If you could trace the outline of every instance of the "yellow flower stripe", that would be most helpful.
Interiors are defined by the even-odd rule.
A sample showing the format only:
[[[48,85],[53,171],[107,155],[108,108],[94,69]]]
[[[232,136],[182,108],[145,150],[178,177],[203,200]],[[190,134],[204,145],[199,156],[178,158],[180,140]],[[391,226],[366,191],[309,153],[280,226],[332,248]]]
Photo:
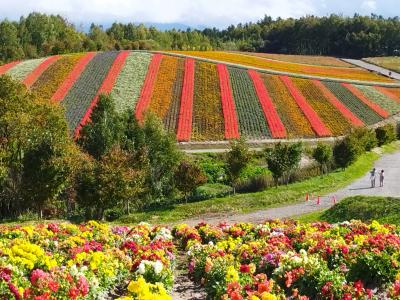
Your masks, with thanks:
[[[347,132],[351,129],[351,125],[349,123],[339,111],[326,99],[321,91],[309,80],[297,78],[292,79],[293,82],[301,92],[308,102],[317,113],[320,117],[324,123],[330,130],[334,135],[341,135]]]
[[[192,135],[192,140],[224,140],[224,124],[218,75],[216,65],[214,64],[202,62],[197,62],[195,69],[195,84],[193,104],[193,112]]]
[[[233,53],[216,51],[173,51],[171,52],[197,57],[227,62],[237,64],[272,70],[283,72],[287,72],[299,74],[303,74],[317,76],[338,78],[364,81],[393,82],[390,79],[359,68],[330,68],[330,67],[294,64],[289,62],[284,62],[253,56],[245,55],[237,53]]]
[[[315,135],[312,129],[310,124],[301,111],[287,89],[284,85],[282,81],[276,76],[263,74],[262,76],[265,85],[275,105],[279,115],[286,128],[288,133],[288,137],[314,137]]]

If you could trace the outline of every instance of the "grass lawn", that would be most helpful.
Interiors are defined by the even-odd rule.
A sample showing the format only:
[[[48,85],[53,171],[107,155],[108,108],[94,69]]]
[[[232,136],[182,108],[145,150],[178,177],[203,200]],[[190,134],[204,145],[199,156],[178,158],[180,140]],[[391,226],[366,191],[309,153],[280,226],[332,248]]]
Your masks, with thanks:
[[[189,218],[207,214],[230,213],[243,213],[282,206],[302,201],[306,192],[324,194],[337,190],[346,186],[356,179],[364,175],[373,165],[380,155],[375,152],[369,152],[364,154],[352,165],[346,169],[336,171],[324,176],[317,177],[285,186],[280,186],[277,188],[271,188],[261,192],[245,194],[238,194],[220,198],[215,198],[203,201],[184,204],[179,204],[167,206],[163,206],[159,208],[137,213],[122,217],[115,222],[120,223],[133,223],[143,221],[154,223],[171,223],[185,220]],[[380,152],[386,153],[395,151],[399,149],[399,143],[397,142],[383,147]]]
[[[370,58],[366,58],[362,60],[364,60],[367,62],[386,68],[392,70],[396,72],[400,72],[400,57],[374,57]]]
[[[369,196],[352,196],[344,199],[334,206],[329,209],[310,213],[299,216],[295,219],[302,223],[306,223],[320,221],[326,221],[332,223],[342,222],[347,220],[356,219],[365,222],[376,220],[382,223],[387,223],[400,225],[400,198]]]

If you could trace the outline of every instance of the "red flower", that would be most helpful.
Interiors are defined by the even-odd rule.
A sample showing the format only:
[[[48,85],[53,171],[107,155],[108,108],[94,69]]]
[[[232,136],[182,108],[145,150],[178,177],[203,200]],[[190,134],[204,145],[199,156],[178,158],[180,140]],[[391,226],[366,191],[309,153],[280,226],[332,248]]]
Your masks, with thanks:
[[[72,287],[69,289],[69,293],[68,294],[71,299],[77,299],[77,298],[79,295],[79,291],[76,287]]]
[[[56,292],[58,290],[59,286],[60,285],[56,282],[52,280],[51,280],[48,285],[48,286],[51,291]]]
[[[82,276],[78,279],[77,286],[79,289],[82,296],[85,296],[89,291],[89,285],[87,279],[83,276]]]
[[[352,300],[352,295],[348,293],[344,294],[344,296],[342,298],[342,300]]]
[[[251,266],[242,264],[240,267],[240,272],[243,273],[250,273],[250,267]]]

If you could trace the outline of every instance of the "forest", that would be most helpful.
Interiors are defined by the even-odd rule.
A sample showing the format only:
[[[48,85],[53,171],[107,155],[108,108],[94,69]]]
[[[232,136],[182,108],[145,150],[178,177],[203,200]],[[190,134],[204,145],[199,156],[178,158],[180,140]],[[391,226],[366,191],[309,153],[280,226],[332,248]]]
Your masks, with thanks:
[[[322,55],[357,58],[375,56],[394,56],[400,54],[400,21],[399,17],[391,18],[385,18],[377,15],[365,16],[356,15],[349,17],[334,14],[324,17],[308,16],[297,19],[274,19],[266,15],[263,19],[256,22],[232,25],[225,29],[209,28],[201,30],[194,29],[161,31],[154,27],[131,22],[126,24],[115,22],[108,29],[100,25],[92,24],[87,32],[80,30],[73,24],[61,16],[38,13],[32,13],[18,21],[1,20],[0,25],[0,63],[16,60],[76,52],[129,49],[139,50],[222,50],[264,52],[289,54]]]

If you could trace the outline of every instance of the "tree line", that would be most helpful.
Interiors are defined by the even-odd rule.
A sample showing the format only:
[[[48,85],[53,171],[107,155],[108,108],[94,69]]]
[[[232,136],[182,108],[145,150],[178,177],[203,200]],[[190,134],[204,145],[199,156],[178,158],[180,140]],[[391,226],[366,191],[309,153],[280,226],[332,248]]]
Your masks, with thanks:
[[[290,18],[286,19],[279,18],[274,19],[266,15],[261,21],[228,26],[226,29],[208,28],[201,30],[192,29],[159,31],[153,26],[147,27],[142,24],[129,23],[125,24],[116,22],[106,29],[99,25],[91,24],[88,33],[78,29],[66,19],[58,15],[49,15],[38,13],[32,13],[25,17],[21,17],[19,21],[4,20],[0,22],[0,63],[18,59],[33,58],[51,55],[85,51],[97,51],[117,49],[154,50],[234,50],[292,54],[327,55],[345,57],[391,56],[400,54],[400,21],[398,17],[390,18],[375,15],[367,16],[356,15],[349,17],[338,15],[332,15],[324,17],[308,16],[297,19]]]

